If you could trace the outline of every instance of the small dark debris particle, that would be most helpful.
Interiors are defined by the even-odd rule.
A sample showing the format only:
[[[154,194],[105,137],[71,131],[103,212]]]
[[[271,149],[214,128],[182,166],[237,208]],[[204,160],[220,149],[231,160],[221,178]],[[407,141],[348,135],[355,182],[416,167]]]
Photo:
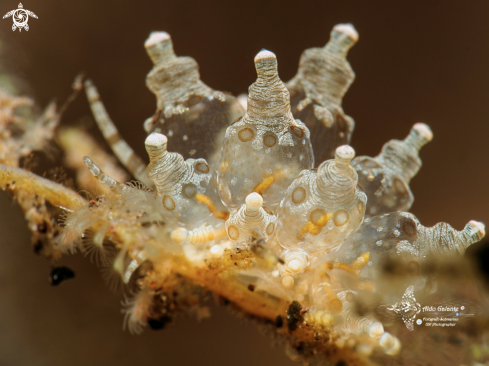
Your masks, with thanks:
[[[150,319],[148,320],[148,324],[152,330],[159,330],[164,329],[166,325],[172,321],[172,319],[168,316],[164,315],[159,318],[154,319]]]
[[[47,227],[46,223],[42,222],[44,223],[39,224],[38,227],[38,232],[42,233],[46,233],[47,231]]]
[[[248,248],[247,244],[243,242],[244,243],[237,243],[234,247],[234,252],[235,254],[239,254],[243,251],[244,251]]]
[[[299,344],[294,345],[294,347],[299,353],[303,351],[304,349],[304,343],[302,342],[297,343]]]
[[[251,284],[248,285],[248,290],[252,292],[255,290],[255,285]]]
[[[278,315],[275,320],[275,324],[277,328],[282,328],[283,324],[283,319],[281,315]]]
[[[347,366],[347,363],[343,360],[339,360],[336,364],[336,366]]]
[[[278,262],[281,264],[285,264],[285,262],[282,258],[278,258]]]
[[[43,244],[41,240],[38,240],[34,245],[33,247],[35,254],[40,254],[40,253],[43,248]]]
[[[70,269],[67,267],[56,267],[51,271],[50,278],[50,282],[52,286],[56,286],[60,284],[62,282],[66,280],[71,279],[75,277],[75,273]]]
[[[290,305],[287,312],[287,321],[288,327],[290,331],[294,331],[297,327],[297,323],[303,320],[302,313],[301,315],[301,310],[303,309],[302,305],[298,302],[297,301],[293,301]]]
[[[231,303],[228,299],[222,296],[218,296],[217,298],[216,296],[216,299],[219,305],[227,306],[228,305]]]
[[[250,241],[251,243],[250,248],[253,253],[259,256],[263,256],[266,247],[266,243],[263,239],[259,239],[257,240],[254,238],[249,238],[251,239]]]

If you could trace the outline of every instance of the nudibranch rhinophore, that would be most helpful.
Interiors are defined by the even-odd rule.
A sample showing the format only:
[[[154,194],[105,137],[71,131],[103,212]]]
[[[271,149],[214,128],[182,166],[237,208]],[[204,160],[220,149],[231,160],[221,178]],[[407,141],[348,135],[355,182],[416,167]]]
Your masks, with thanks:
[[[101,104],[93,82],[85,85],[97,122],[121,161],[137,179],[144,170],[147,189],[135,184],[122,184],[109,177],[87,157],[83,160],[94,176],[110,191],[99,204],[76,209],[67,216],[63,233],[58,241],[61,248],[73,248],[73,237],[80,237],[88,230],[94,233],[95,244],[103,250],[105,237],[118,252],[111,265],[139,294],[130,304],[137,304],[141,311],[126,310],[130,329],[138,330],[147,323],[158,320],[167,309],[158,296],[176,283],[174,276],[187,277],[217,293],[233,298],[241,308],[259,314],[256,297],[247,305],[247,296],[263,296],[260,301],[280,304],[298,301],[306,311],[288,322],[290,332],[307,323],[317,330],[315,337],[323,343],[342,348],[357,343],[366,355],[377,349],[391,355],[400,352],[401,344],[396,336],[384,330],[384,324],[372,314],[360,314],[355,307],[356,298],[378,293],[380,269],[385,261],[394,260],[411,268],[413,291],[436,291],[436,285],[426,289],[428,275],[419,269],[434,256],[463,254],[467,247],[485,236],[484,224],[471,220],[461,232],[444,223],[426,228],[409,210],[414,200],[409,183],[421,167],[420,148],[434,136],[426,123],[415,123],[406,139],[387,141],[378,157],[355,156],[355,151],[349,144],[354,125],[353,119],[345,114],[341,106],[342,99],[355,76],[346,58],[347,52],[358,40],[358,33],[350,23],[335,26],[326,47],[306,50],[301,58],[297,75],[286,84],[279,78],[277,58],[273,52],[263,49],[254,58],[257,80],[250,86],[246,103],[230,95],[212,89],[200,81],[197,62],[189,57],[178,57],[174,54],[170,35],[165,32],[153,32],[144,45],[154,65],[147,78],[148,88],[158,97],[155,115],[143,123],[148,134],[145,143],[150,162],[146,169],[131,149],[120,151],[124,144]],[[285,316],[278,304],[263,317]],[[252,290],[239,293],[245,284]]]

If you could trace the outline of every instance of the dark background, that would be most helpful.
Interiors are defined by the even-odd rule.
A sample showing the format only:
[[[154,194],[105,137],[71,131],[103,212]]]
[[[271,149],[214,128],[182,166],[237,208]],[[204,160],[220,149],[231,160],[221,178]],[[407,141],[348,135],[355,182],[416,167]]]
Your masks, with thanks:
[[[72,79],[83,70],[97,85],[108,110],[123,136],[145,160],[143,121],[155,111],[155,97],[145,88],[145,76],[152,66],[142,44],[152,30],[164,30],[171,33],[177,55],[190,55],[199,63],[202,80],[214,89],[240,94],[256,79],[253,58],[261,48],[271,49],[278,56],[280,78],[288,81],[295,73],[303,49],[325,45],[333,25],[344,22],[353,22],[361,38],[348,57],[357,77],[343,103],[344,109],[356,122],[352,143],[358,155],[376,155],[388,139],[405,137],[413,123],[422,121],[431,126],[435,139],[422,149],[423,168],[410,184],[416,199],[411,210],[427,227],[444,220],[459,230],[471,219],[489,222],[488,166],[489,76],[489,2],[485,1],[225,1],[83,1],[25,0],[24,8],[33,11],[40,19],[29,19],[30,31],[11,32],[12,18],[0,21],[3,66],[26,83],[22,89],[44,107],[53,97],[62,102],[69,96]],[[149,363],[171,365],[290,365],[281,347],[271,347],[272,338],[261,335],[253,325],[213,306],[213,319],[199,323],[193,319],[180,319],[177,325],[158,333],[148,330],[140,337],[121,331],[120,294],[112,294],[100,278],[97,268],[82,256],[66,257],[61,262],[75,270],[77,278],[53,289],[47,282],[49,267],[45,260],[33,255],[27,229],[19,208],[11,203],[6,194],[0,192],[0,365],[140,365]],[[62,123],[90,125],[90,132],[102,142],[101,135],[92,121],[85,97],[81,95],[64,116]],[[18,7],[17,0],[0,0],[0,16]]]

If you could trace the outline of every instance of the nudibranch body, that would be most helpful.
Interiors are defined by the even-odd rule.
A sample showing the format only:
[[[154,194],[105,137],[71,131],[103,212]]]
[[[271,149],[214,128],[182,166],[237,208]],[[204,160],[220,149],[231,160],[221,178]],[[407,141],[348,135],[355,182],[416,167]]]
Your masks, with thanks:
[[[179,276],[190,268],[198,268],[198,282],[210,271],[212,286],[229,285],[230,292],[245,298],[239,286],[247,282],[254,296],[289,302],[299,314],[288,327],[292,333],[300,320],[308,323],[316,331],[315,338],[340,348],[357,346],[367,356],[376,346],[388,354],[398,354],[401,344],[376,317],[356,311],[356,301],[366,294],[377,294],[380,286],[379,273],[386,261],[396,259],[413,274],[408,279],[415,290],[426,289],[427,278],[419,268],[431,257],[447,254],[462,254],[467,247],[485,236],[484,224],[472,220],[461,232],[442,222],[429,229],[407,211],[414,200],[408,183],[421,167],[419,149],[433,137],[426,124],[416,123],[405,141],[389,141],[376,158],[357,156],[349,144],[354,122],[342,111],[341,100],[355,77],[346,59],[347,50],[359,39],[353,25],[341,24],[333,29],[329,43],[323,48],[306,50],[301,59],[298,74],[285,86],[279,78],[276,55],[264,49],[255,56],[257,79],[249,88],[245,114],[236,98],[213,90],[201,82],[195,59],[174,56],[170,36],[164,32],[152,33],[145,45],[154,66],[147,79],[148,87],[157,95],[157,113],[143,124],[148,136],[145,143],[150,161],[146,171],[149,182],[154,184],[154,195],[145,189],[119,183],[105,174],[88,158],[83,159],[91,171],[111,192],[111,206],[77,210],[67,217],[60,245],[71,249],[73,241],[68,240],[90,228],[96,233],[98,245],[103,246],[105,236],[110,236],[119,251],[114,265],[128,283],[137,277],[141,291],[158,292],[172,272]],[[91,98],[96,118],[106,136],[115,136],[116,131],[97,96]],[[135,317],[129,313],[136,331],[151,314]],[[138,217],[135,227],[122,225],[127,216]],[[142,274],[136,269],[149,262],[152,269]],[[94,85],[86,83],[88,95],[95,96]],[[142,171],[133,167],[130,172]],[[427,291],[436,291],[435,285]]]

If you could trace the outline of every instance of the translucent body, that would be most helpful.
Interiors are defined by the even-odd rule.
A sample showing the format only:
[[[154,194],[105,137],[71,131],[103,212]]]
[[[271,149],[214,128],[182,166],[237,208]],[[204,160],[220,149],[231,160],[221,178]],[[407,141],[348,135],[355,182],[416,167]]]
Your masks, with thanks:
[[[68,188],[20,169],[0,166],[0,186],[18,199],[28,221],[36,251],[40,251],[53,262],[60,258],[58,248],[105,251],[104,260],[120,275],[129,290],[137,289],[138,293],[126,310],[131,328],[135,332],[148,323],[152,328],[161,328],[180,311],[187,311],[203,318],[208,312],[202,305],[207,293],[212,292],[249,316],[267,323],[275,323],[279,333],[286,336],[295,356],[304,356],[305,364],[326,364],[329,359],[336,365],[370,361],[364,358],[380,346],[387,355],[399,352],[400,340],[385,331],[380,321],[388,314],[380,309],[378,300],[400,295],[400,281],[410,283],[404,297],[398,303],[382,301],[382,308],[397,313],[412,330],[414,289],[424,278],[437,276],[431,259],[426,272],[419,270],[420,262],[431,256],[441,264],[440,278],[450,281],[466,278],[458,264],[437,260],[445,253],[462,254],[467,247],[484,236],[484,224],[472,221],[460,232],[442,222],[428,229],[407,212],[378,216],[361,224],[367,196],[357,189],[357,173],[349,165],[355,154],[349,146],[339,146],[334,159],[323,163],[318,171],[298,170],[310,151],[307,128],[291,117],[287,92],[278,78],[274,54],[264,50],[256,57],[258,80],[250,89],[248,113],[236,125],[237,147],[251,152],[243,173],[230,181],[232,186],[264,172],[259,160],[261,154],[277,153],[278,161],[270,159],[271,173],[260,178],[250,193],[245,190],[228,193],[246,195],[246,202],[229,213],[216,211],[212,187],[213,170],[204,159],[184,159],[180,154],[167,152],[167,136],[151,132],[145,143],[151,162],[147,171],[156,192],[138,184],[122,184],[105,173],[88,158],[83,161],[99,182],[110,190],[106,195],[87,201]],[[186,58],[157,76],[164,87],[155,91],[166,105],[157,116],[166,118],[165,123],[192,110],[185,110],[188,96],[202,97],[199,103],[222,99],[219,93],[212,92],[196,78],[196,63]],[[389,142],[379,157],[370,160],[382,168],[384,190],[375,191],[375,196],[386,197],[392,176],[406,184],[419,168],[419,134],[426,140],[430,135],[427,127],[415,126],[413,135],[404,141]],[[127,168],[134,172],[143,172],[128,145],[122,142],[92,86],[88,82],[87,90],[95,116],[107,140]],[[282,194],[276,184],[282,179],[295,179],[282,202],[278,239],[272,235],[275,216],[262,206],[265,197],[274,206],[273,194]],[[318,82],[330,72],[330,88],[323,91],[339,97],[346,82],[337,64],[331,63],[326,74],[317,73]],[[169,36],[158,32],[146,42],[152,59],[164,58]],[[237,170],[244,166],[244,157],[234,156],[224,148],[224,172],[231,166]],[[401,261],[390,261],[390,269],[381,260],[399,257],[407,261],[409,272],[422,272],[414,286],[411,273],[400,272]],[[44,201],[65,210],[64,227],[56,227],[54,212]],[[355,37],[352,26],[336,26],[334,36]],[[463,293],[451,284],[437,298]],[[329,111],[320,101],[319,92],[314,100],[314,112]],[[379,355],[378,348],[372,362],[393,363]],[[21,132],[16,128],[3,136],[8,139]],[[397,324],[389,324],[389,330],[399,331]],[[11,104],[7,109],[7,117],[12,113]],[[290,159],[281,165],[280,157]],[[145,127],[154,127],[151,119]],[[384,273],[376,279],[376,271]]]
[[[231,210],[239,208],[244,202],[247,195],[252,192],[259,192],[263,197],[265,206],[272,210],[278,205],[291,181],[298,175],[301,170],[312,168],[314,159],[309,138],[309,132],[302,122],[294,120],[290,112],[289,93],[279,78],[277,71],[277,62],[274,54],[268,51],[262,51],[255,57],[255,62],[258,78],[249,88],[248,106],[246,115],[227,129],[222,149],[218,178],[219,190],[222,201]]]
[[[297,179],[293,181],[280,205],[278,213],[277,238],[282,247],[294,251],[303,250],[309,253],[318,253],[330,251],[339,247],[347,236],[351,235],[361,223],[363,219],[366,200],[366,195],[357,188],[357,175],[355,171],[349,164],[354,155],[353,149],[346,145],[337,148],[335,160],[329,160],[320,165],[317,171],[311,170],[304,170]]]
[[[210,185],[212,174],[208,165],[204,159],[187,159],[185,162],[181,155],[177,153],[171,153],[167,151],[167,138],[161,134],[153,133],[148,136],[145,144],[150,160],[147,170],[148,177],[152,180],[156,188],[156,196],[161,200],[164,210],[168,212],[185,228],[195,228],[207,220],[211,214],[207,206],[196,200],[197,195],[212,195],[211,185]]]
[[[361,269],[361,277],[367,279],[371,279],[375,277],[377,272],[381,266],[381,262],[391,255],[398,256],[398,249],[400,256],[408,260],[412,260],[419,256],[419,247],[412,245],[416,242],[417,236],[417,221],[413,214],[397,212],[385,215],[377,216],[365,220],[357,231],[347,239],[341,249],[324,260],[332,261],[337,260],[343,263],[351,263],[357,259],[361,254],[368,253],[368,264]]]
[[[350,263],[363,254],[368,253],[368,262],[361,270],[361,277],[370,280],[374,279],[384,260],[394,258],[406,261],[407,267],[413,274],[418,275],[420,263],[429,255],[436,254],[462,254],[468,246],[480,240],[485,234],[484,224],[474,221],[469,222],[462,231],[457,231],[448,224],[441,223],[429,228],[422,225],[414,215],[404,212],[397,212],[366,219],[357,231],[347,239],[340,250],[328,256],[325,260],[330,261],[337,260],[344,263]]]
[[[196,61],[189,57],[177,57],[174,53],[170,36],[164,32],[153,32],[146,42],[147,51],[155,66],[147,76],[147,86],[157,97],[157,113],[146,121],[144,126],[147,133],[156,132],[165,134],[169,139],[169,149],[182,155],[185,159],[199,157],[205,158],[214,171],[219,160],[218,154],[226,128],[239,117],[243,115],[244,111],[235,97],[213,90],[202,82],[200,78]]]
[[[156,121],[149,130],[165,134],[169,137],[169,148],[181,154],[185,159],[189,158],[202,157],[209,161],[210,166],[215,170],[219,160],[220,147],[224,138],[226,128],[235,120],[244,113],[238,106],[235,98],[220,92],[214,92],[208,97],[203,98],[196,104],[186,103],[183,108],[179,109],[168,117],[162,113],[158,115]]]
[[[349,143],[354,127],[354,120],[345,114],[341,106],[343,97],[354,79],[355,75],[346,59],[347,51],[358,41],[358,35],[352,24],[339,24],[331,31],[331,38],[325,47],[308,49],[302,54],[297,75],[286,84],[291,96],[291,105],[293,116],[304,122],[311,132],[311,140],[314,150],[315,161],[317,165],[326,160],[334,157],[335,149],[339,146]]]
[[[391,140],[384,145],[380,154],[374,158],[364,156],[358,157],[353,160],[352,165],[357,171],[359,184],[367,195],[368,199],[366,211],[366,217],[397,211],[407,211],[412,205],[414,198],[409,186],[409,182],[416,174],[419,170],[422,164],[418,154],[421,147],[432,139],[432,135],[431,131],[427,125],[420,123],[416,123],[413,127],[410,133],[406,139],[401,141],[397,140]]]

